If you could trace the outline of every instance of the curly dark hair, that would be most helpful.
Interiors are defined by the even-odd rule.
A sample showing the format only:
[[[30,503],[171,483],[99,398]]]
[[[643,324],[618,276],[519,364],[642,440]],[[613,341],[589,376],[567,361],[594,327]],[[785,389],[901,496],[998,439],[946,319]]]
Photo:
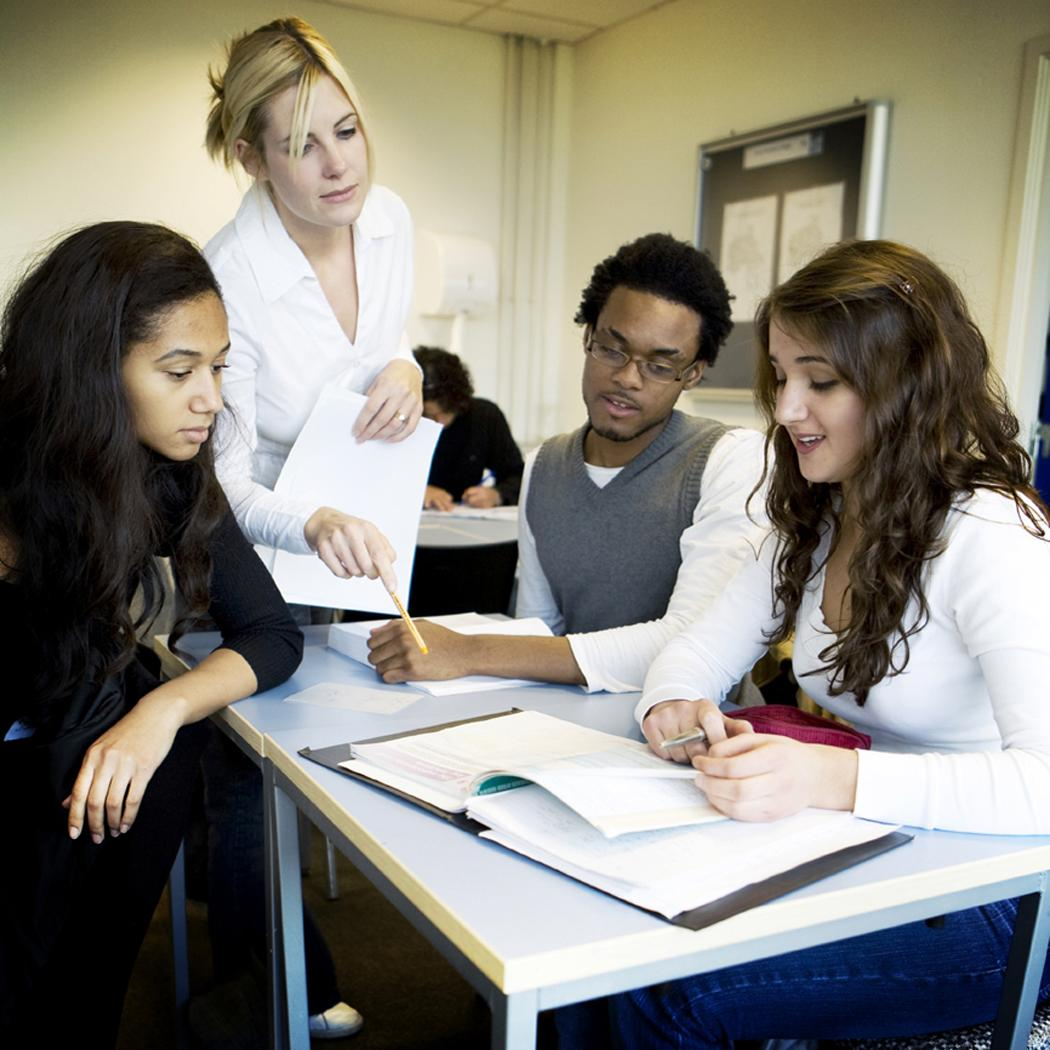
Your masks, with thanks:
[[[62,239],[22,280],[5,307],[0,338],[0,531],[7,554],[7,583],[17,588],[29,633],[35,642],[31,719],[45,722],[53,706],[94,667],[109,675],[128,663],[134,651],[137,631],[158,613],[163,599],[163,586],[154,554],[169,552],[179,586],[180,616],[177,632],[207,608],[211,563],[206,544],[227,506],[213,471],[210,438],[192,461],[174,464],[144,447],[138,440],[122,377],[122,360],[133,344],[150,338],[155,326],[173,307],[207,294],[221,297],[214,276],[197,247],[163,226],[108,221],[82,229]],[[142,610],[134,617],[129,606],[137,590]],[[178,521],[170,520],[174,508],[182,510]]]
[[[473,396],[473,387],[469,370],[457,355],[436,347],[418,346],[413,351],[414,356],[423,371],[423,399],[437,402],[446,411],[460,416],[470,408]]]
[[[850,480],[850,506],[860,537],[848,565],[850,623],[820,654],[834,695],[851,692],[862,706],[873,685],[904,670],[909,658],[909,640],[928,622],[929,610],[923,588],[923,569],[943,550],[942,531],[952,500],[985,487],[1013,499],[1021,523],[1036,536],[1047,536],[1047,510],[1030,484],[1030,459],[1015,440],[1019,428],[990,364],[988,349],[957,286],[935,263],[914,249],[888,241],[852,241],[831,247],[777,288],[760,306],[755,321],[761,351],[755,397],[767,420],[766,473],[770,480],[766,507],[778,537],[774,599],[784,619],[770,641],[783,641],[791,635],[805,588],[820,568],[812,563],[826,520],[841,528],[840,485],[805,481],[789,436],[774,420],[778,388],[768,356],[770,324],[820,347],[842,379],[861,397],[866,409],[860,470]]]
[[[689,307],[700,316],[700,344],[695,360],[713,364],[732,327],[730,297],[720,272],[709,256],[688,243],[680,241],[668,234],[652,233],[624,245],[596,266],[584,292],[574,320],[578,324],[594,327],[610,295],[616,287],[622,286]]]

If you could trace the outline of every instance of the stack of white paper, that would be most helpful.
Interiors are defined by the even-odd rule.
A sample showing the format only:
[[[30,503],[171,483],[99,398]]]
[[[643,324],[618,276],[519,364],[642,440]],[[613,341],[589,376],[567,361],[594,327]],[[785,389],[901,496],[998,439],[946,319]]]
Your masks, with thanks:
[[[463,613],[426,618],[431,622],[463,634],[493,634],[513,636],[551,636],[552,632],[544,622],[537,618],[509,619],[495,619],[476,613]],[[407,684],[434,695],[457,695],[463,693],[489,691],[495,689],[518,687],[537,683],[528,680],[476,675],[446,680],[427,680],[413,681]],[[367,642],[371,630],[390,620],[377,620],[338,624],[331,626],[328,646],[364,664],[369,664]]]
[[[632,903],[670,918],[834,852],[884,837],[895,828],[855,818],[851,813],[810,809],[771,823],[720,822],[699,827],[648,831],[608,838],[558,799],[536,785],[471,799],[467,814],[489,827],[480,835]]]

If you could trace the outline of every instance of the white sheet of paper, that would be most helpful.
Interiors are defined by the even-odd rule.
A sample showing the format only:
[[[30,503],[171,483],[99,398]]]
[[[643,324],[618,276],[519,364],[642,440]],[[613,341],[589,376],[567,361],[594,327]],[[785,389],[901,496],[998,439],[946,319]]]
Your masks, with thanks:
[[[493,619],[478,613],[462,613],[428,617],[428,621],[464,634],[542,635],[550,637],[551,631],[543,621],[537,618],[507,619]],[[478,675],[446,680],[423,680],[406,683],[433,695],[450,695],[538,684],[534,681]],[[368,664],[367,640],[371,630],[389,620],[378,620],[335,624],[330,628],[328,646],[364,664]]]
[[[732,302],[732,321],[752,322],[759,301],[770,293],[772,285],[778,196],[770,195],[726,204],[724,208],[720,256],[720,268],[729,291],[736,297]]]
[[[293,447],[276,484],[275,492],[319,506],[329,506],[372,522],[386,536],[398,554],[394,567],[399,582],[399,596],[407,604],[416,540],[427,476],[441,426],[423,418],[413,434],[403,441],[395,443],[373,440],[359,445],[352,436],[352,426],[367,398],[330,384],[325,387]],[[381,581],[362,578],[347,580],[335,577],[316,555],[298,555],[283,551],[260,551],[286,601],[326,607],[396,613],[396,609]]]
[[[862,820],[849,813],[810,809],[773,823],[747,823],[729,820],[693,828],[638,832],[609,840],[556,798],[533,786],[472,799],[468,813],[494,829],[480,835],[617,896],[670,917],[830,853],[878,838],[893,831],[894,827]]]
[[[839,182],[786,193],[784,199],[778,272],[778,282],[786,281],[799,269],[814,258],[821,250],[842,239],[845,183]]]
[[[391,714],[402,710],[422,697],[422,693],[389,688],[385,689],[364,687],[324,681],[285,698],[285,702],[304,704],[332,709],[339,709],[381,714]]]

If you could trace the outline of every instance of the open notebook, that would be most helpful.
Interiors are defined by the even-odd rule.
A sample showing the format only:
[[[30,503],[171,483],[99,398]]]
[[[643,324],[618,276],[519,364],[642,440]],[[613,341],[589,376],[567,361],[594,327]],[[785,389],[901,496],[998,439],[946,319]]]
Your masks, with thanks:
[[[306,758],[380,786],[488,839],[594,887],[689,928],[698,929],[897,846],[911,838],[892,827],[855,818],[851,813],[809,810],[772,823],[743,823],[722,818],[695,787],[691,770],[653,757],[642,743],[589,729],[537,712],[516,710],[372,740],[301,751]]]
[[[551,636],[552,632],[543,621],[537,618],[509,619],[492,618],[476,613],[462,613],[425,618],[431,622],[463,634],[493,634],[527,636]],[[407,683],[413,687],[434,695],[454,695],[537,684],[527,680],[478,675],[445,680],[424,680]],[[328,643],[330,648],[369,666],[367,642],[371,630],[390,619],[337,624],[331,627]]]

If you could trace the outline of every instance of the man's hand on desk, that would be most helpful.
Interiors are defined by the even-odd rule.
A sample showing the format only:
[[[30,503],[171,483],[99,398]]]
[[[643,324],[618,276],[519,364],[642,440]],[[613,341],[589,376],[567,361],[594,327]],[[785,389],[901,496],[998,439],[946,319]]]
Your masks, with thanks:
[[[429,652],[423,655],[404,622],[397,620],[373,630],[368,640],[369,660],[385,682],[392,684],[415,680],[439,680],[455,678],[475,673],[469,661],[473,638],[423,620],[416,620],[415,624],[427,645]]]
[[[425,489],[424,500],[424,509],[448,512],[454,508],[455,502],[450,493],[440,487],[427,484]]]
[[[462,634],[424,620],[416,620],[416,624],[430,652],[423,656],[403,621],[393,621],[371,632],[369,640],[369,660],[386,683],[393,684],[416,680],[441,680],[473,675],[486,675],[570,684],[584,684],[585,680],[566,637]]]

